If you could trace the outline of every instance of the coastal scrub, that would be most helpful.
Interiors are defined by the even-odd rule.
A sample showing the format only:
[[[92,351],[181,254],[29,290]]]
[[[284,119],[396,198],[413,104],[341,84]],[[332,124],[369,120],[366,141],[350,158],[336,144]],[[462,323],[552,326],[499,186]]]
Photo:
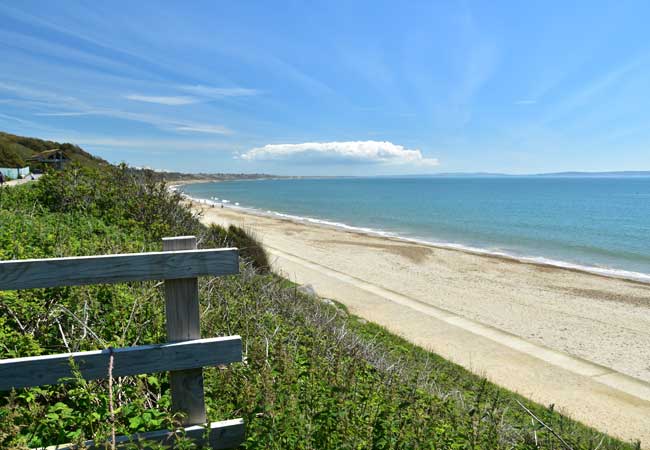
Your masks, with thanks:
[[[633,449],[635,444],[622,443],[559,414],[552,406],[536,405],[398,337],[373,324],[358,320],[341,306],[302,292],[288,281],[268,272],[268,259],[258,242],[239,228],[204,227],[179,196],[146,172],[134,172],[125,167],[96,170],[71,167],[65,171],[47,174],[40,181],[19,187],[0,189],[0,260],[161,250],[161,237],[196,234],[201,248],[237,246],[242,249],[241,275],[200,279],[202,336],[242,335],[245,362],[226,367],[205,369],[206,404],[210,421],[243,416],[248,434],[243,448],[360,449],[426,448],[431,449],[562,449]],[[147,282],[0,292],[0,358],[6,358],[165,342],[164,305],[161,283]],[[71,384],[40,387],[0,393],[0,448],[23,448],[92,439],[105,440],[109,432],[108,382],[104,380],[88,382],[76,378]],[[170,413],[168,376],[163,373],[115,379],[113,395],[117,433],[128,434],[176,426],[179,420]]]

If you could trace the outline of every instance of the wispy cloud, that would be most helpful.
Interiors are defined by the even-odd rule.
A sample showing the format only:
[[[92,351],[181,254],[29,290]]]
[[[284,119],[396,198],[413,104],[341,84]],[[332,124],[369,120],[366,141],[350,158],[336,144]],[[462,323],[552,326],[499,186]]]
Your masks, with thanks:
[[[419,166],[433,167],[438,165],[438,160],[424,157],[419,149],[407,149],[402,146],[386,141],[348,141],[346,142],[314,142],[294,144],[270,144],[252,149],[240,155],[241,159],[252,161],[257,160],[267,161],[277,160],[297,162],[305,162],[322,161],[334,163],[352,162],[374,164],[405,164]]]
[[[89,116],[101,116],[149,124],[164,130],[188,133],[203,133],[227,135],[233,132],[223,125],[201,123],[179,118],[162,116],[154,114],[126,111],[118,108],[107,108],[97,107],[74,97],[56,94],[15,84],[0,82],[0,90],[9,91],[29,103],[37,102],[44,109],[50,109],[50,111],[40,111],[33,114],[41,116],[60,117]],[[58,110],[51,111],[55,108],[64,110]]]
[[[582,84],[581,87],[565,95],[552,105],[552,107],[549,111],[541,120],[539,125],[545,126],[555,121],[562,120],[568,117],[574,119],[578,116],[573,115],[574,111],[587,105],[592,104],[600,98],[610,96],[618,89],[626,84],[622,81],[631,76],[634,72],[641,73],[643,68],[647,69],[650,59],[650,53],[646,52],[630,60],[626,64],[619,65],[608,71]],[[592,110],[600,110],[600,107],[596,107]]]
[[[89,109],[81,111],[44,113],[50,116],[87,116],[94,115],[148,124],[164,130],[170,131],[217,134],[226,135],[234,133],[225,126],[208,124],[181,119],[164,117],[156,115],[144,113],[137,113],[116,109]]]
[[[59,94],[29,87],[14,83],[0,81],[0,90],[9,92],[20,98],[24,99],[31,103],[38,103],[42,105],[49,105],[68,108],[79,108],[86,107],[85,103],[73,97]]]
[[[186,132],[204,133],[211,134],[231,134],[232,131],[222,126],[213,125],[191,124],[185,124],[174,127],[177,131]]]
[[[139,150],[139,149],[150,150],[165,150],[177,152],[185,149],[211,151],[221,151],[228,152],[232,150],[232,144],[214,140],[213,138],[197,140],[198,139],[173,139],[151,138],[113,137],[72,134],[60,134],[49,137],[53,140],[63,142],[74,142],[84,146],[90,146]]]
[[[455,49],[449,68],[454,74],[452,83],[447,92],[448,103],[443,110],[444,120],[463,126],[471,120],[476,97],[491,80],[497,69],[501,59],[501,50],[498,44],[498,39],[483,26],[483,21],[478,20],[469,2],[460,1],[450,16],[450,20],[454,25],[454,31],[449,35],[450,43]],[[427,77],[425,73],[418,75]],[[425,79],[428,84],[432,81]]]
[[[200,100],[193,97],[187,96],[152,96],[137,94],[131,94],[123,96],[130,100],[157,104],[175,106],[180,105],[184,105],[196,103]]]
[[[35,113],[36,116],[53,117],[71,117],[82,116],[97,115],[102,113],[101,109],[96,111],[91,110],[86,111],[66,112],[53,112],[39,113]]]
[[[0,119],[4,119],[4,120],[16,122],[22,124],[28,125],[32,125],[32,122],[25,120],[21,118],[6,114],[2,113],[0,113]]]
[[[190,85],[185,85],[178,88],[189,93],[208,98],[240,97],[245,96],[252,96],[260,94],[259,90],[254,89],[235,87],[228,88],[218,87],[213,87],[200,85],[188,86]]]
[[[177,67],[170,64],[160,64],[160,58],[154,57],[150,53],[134,50],[133,46],[121,44],[109,33],[96,26],[82,26],[81,22],[73,26],[67,26],[54,18],[49,17],[45,19],[40,15],[36,15],[23,11],[16,5],[0,4],[0,11],[18,23],[29,24],[30,31],[33,26],[47,30],[47,39],[41,39],[27,32],[16,32],[15,36],[21,36],[20,41],[26,41],[34,47],[46,49],[48,55],[55,56],[62,60],[71,59],[95,65],[99,68],[98,72],[104,72],[108,69],[115,71],[137,73],[140,77],[144,75],[177,73]],[[64,36],[66,41],[74,41],[73,45],[60,44],[61,39],[51,39],[52,36],[59,38]],[[105,18],[95,17],[105,24]],[[91,15],[91,10],[87,9],[84,13]]]
[[[241,97],[258,95],[259,91],[254,89],[235,87],[228,88],[218,87],[214,87],[199,85],[191,86],[176,86],[171,88],[180,90],[191,95],[156,95],[134,94],[124,95],[124,98],[134,101],[172,106],[176,106],[194,104],[219,99],[234,97]]]

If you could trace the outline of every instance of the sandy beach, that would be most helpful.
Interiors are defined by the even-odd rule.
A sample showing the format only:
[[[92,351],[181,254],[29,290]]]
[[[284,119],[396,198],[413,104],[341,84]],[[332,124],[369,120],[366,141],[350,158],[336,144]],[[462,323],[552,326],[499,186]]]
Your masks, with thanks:
[[[414,342],[483,375],[496,382],[545,404],[555,403],[571,416],[624,439],[641,438],[646,444],[650,439],[650,285],[570,270],[426,245],[249,213],[235,208],[213,208],[194,204],[206,223],[235,224],[255,232],[271,255],[275,270],[300,283],[312,285],[318,293],[344,303],[353,314],[378,323]]]

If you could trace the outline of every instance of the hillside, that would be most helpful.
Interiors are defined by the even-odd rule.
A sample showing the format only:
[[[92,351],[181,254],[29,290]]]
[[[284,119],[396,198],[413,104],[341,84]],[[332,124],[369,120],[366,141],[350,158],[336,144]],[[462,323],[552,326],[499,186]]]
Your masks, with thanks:
[[[102,170],[85,169],[45,175],[35,183],[0,190],[0,256],[1,260],[160,250],[162,236],[198,235],[201,249],[235,245],[241,249],[242,263],[239,276],[200,278],[202,336],[242,335],[246,360],[223,369],[205,369],[205,391],[210,421],[243,416],[247,435],[243,449],[366,449],[434,448],[441,449],[621,449],[639,448],[605,436],[558,413],[554,408],[534,404],[400,338],[375,325],[358,319],[339,305],[318,298],[267,271],[268,262],[258,244],[239,228],[204,227],[180,198],[150,176],[121,166]],[[0,359],[161,342],[165,340],[164,301],[159,283],[149,282],[0,292]],[[103,440],[110,434],[107,381],[77,382],[64,386],[48,386],[0,393],[0,448],[22,449],[91,438]],[[115,379],[116,433],[127,434],[175,426],[170,407],[168,374],[164,373]]]
[[[0,167],[6,167],[10,168],[19,167],[23,167],[27,165],[26,160],[36,154],[47,150],[58,149],[62,150],[71,160],[83,166],[96,167],[109,164],[108,162],[87,152],[77,145],[69,143],[62,143],[30,137],[19,136],[0,131]]]
[[[0,131],[0,167],[8,168],[23,167],[30,165],[26,162],[31,156],[47,150],[60,149],[74,162],[84,167],[111,166],[109,162],[86,151],[76,144],[68,143],[63,143],[31,137],[20,136]],[[156,180],[162,180],[170,182],[183,181],[219,181],[276,178],[276,176],[265,174],[250,174],[240,173],[236,174],[222,173],[201,173],[197,174],[189,173],[162,171],[146,168],[129,168],[128,170],[136,174],[151,173]]]

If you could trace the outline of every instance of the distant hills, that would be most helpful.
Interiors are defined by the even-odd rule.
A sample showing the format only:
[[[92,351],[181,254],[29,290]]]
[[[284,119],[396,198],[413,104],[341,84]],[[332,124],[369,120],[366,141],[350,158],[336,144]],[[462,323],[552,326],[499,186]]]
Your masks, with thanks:
[[[533,176],[546,177],[650,177],[650,171],[612,171],[610,172],[567,172],[549,173],[537,174]]]
[[[568,171],[566,172],[540,173],[534,174],[511,174],[499,173],[477,172],[456,172],[442,173],[422,175],[407,175],[402,177],[407,178],[460,178],[464,177],[469,178],[492,178],[507,177],[511,178],[522,177],[541,177],[545,178],[558,177],[574,177],[578,178],[609,177],[650,177],[650,171],[623,171],[591,172]]]

